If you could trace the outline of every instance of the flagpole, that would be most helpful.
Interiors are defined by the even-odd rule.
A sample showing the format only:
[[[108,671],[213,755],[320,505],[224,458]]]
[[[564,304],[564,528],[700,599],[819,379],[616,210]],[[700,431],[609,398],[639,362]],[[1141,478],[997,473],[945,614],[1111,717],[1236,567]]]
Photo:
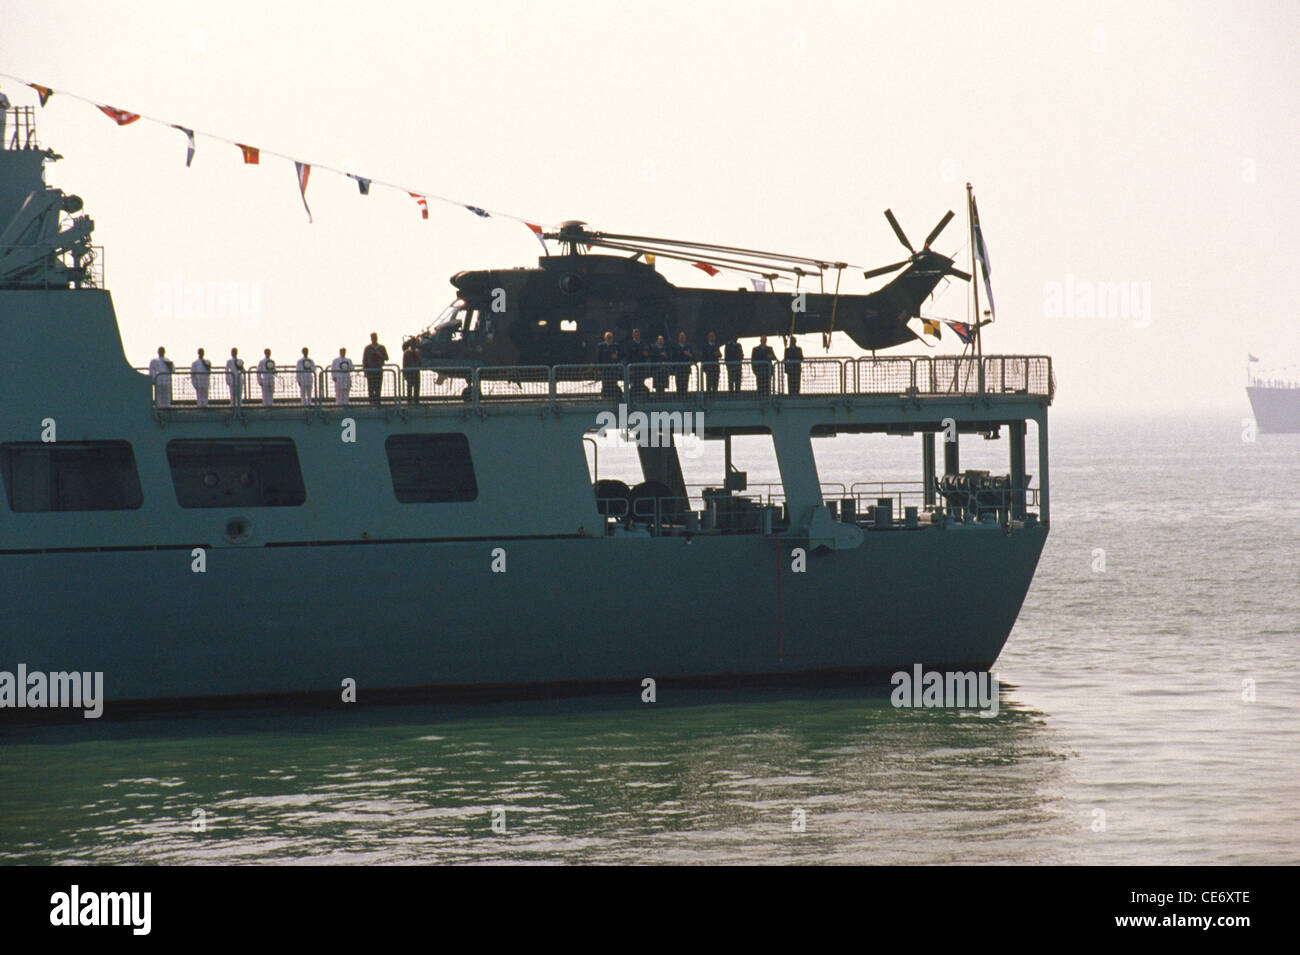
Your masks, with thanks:
[[[984,393],[984,382],[981,325],[978,291],[978,273],[976,269],[976,253],[973,208],[973,194],[972,185],[969,181],[966,185],[968,196],[968,219],[970,235],[971,261],[971,285],[974,298],[975,342],[975,349],[978,359],[978,385],[980,393]]]

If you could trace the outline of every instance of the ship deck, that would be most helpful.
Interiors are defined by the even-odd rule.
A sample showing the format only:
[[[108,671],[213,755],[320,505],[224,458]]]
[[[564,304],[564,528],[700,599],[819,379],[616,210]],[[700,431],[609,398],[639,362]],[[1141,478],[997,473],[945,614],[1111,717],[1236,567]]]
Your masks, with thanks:
[[[752,361],[738,363],[737,387],[731,387],[729,363],[722,363],[715,386],[709,387],[705,364],[640,366],[642,386],[636,384],[637,373],[624,365],[571,365],[490,367],[422,367],[418,372],[419,390],[412,388],[411,373],[391,364],[377,370],[355,369],[350,372],[318,368],[306,376],[311,386],[303,391],[303,373],[283,366],[273,371],[270,401],[265,400],[259,373],[250,362],[236,390],[229,375],[215,361],[209,376],[208,407],[198,408],[192,373],[179,366],[170,376],[170,391],[162,401],[156,388],[154,406],[160,417],[179,415],[329,414],[345,408],[349,414],[536,413],[540,410],[558,414],[621,403],[644,410],[777,411],[787,408],[833,405],[847,409],[939,406],[948,401],[981,405],[1005,416],[1017,404],[1030,410],[1052,403],[1056,383],[1049,356],[996,355],[981,357],[820,358],[803,360],[795,389],[782,361],[772,364],[769,387],[762,388]],[[373,402],[367,392],[371,375],[378,381],[378,394]],[[685,388],[677,386],[677,375],[685,373]],[[656,374],[665,380],[662,388],[657,387]],[[149,377],[148,368],[135,369]]]
[[[748,361],[714,369],[708,365],[576,365],[461,368],[319,370],[305,375],[289,367],[267,375],[246,367],[230,401],[234,379],[219,367],[210,371],[207,407],[197,406],[193,375],[182,369],[171,374],[170,389],[154,387],[153,411],[159,426],[238,424],[257,433],[263,426],[378,418],[397,429],[443,428],[456,419],[490,428],[492,419],[542,418],[569,432],[592,434],[641,428],[654,446],[671,447],[673,434],[693,433],[707,440],[727,440],[739,435],[772,434],[783,466],[782,483],[740,488],[750,503],[721,515],[709,502],[717,488],[680,484],[649,499],[601,503],[608,534],[643,528],[653,534],[790,533],[792,496],[798,507],[825,503],[833,519],[869,530],[926,527],[938,511],[958,520],[1047,519],[1045,415],[1056,388],[1049,356],[995,355],[982,357],[815,358],[803,361],[796,379],[779,360],[768,369]],[[899,435],[923,434],[928,458],[921,481],[820,483],[808,449],[808,437],[871,432]],[[934,434],[991,434],[1014,423],[1012,459],[1023,461],[1023,421],[1039,424],[1039,486],[1032,488],[1023,472],[1003,477],[959,470],[954,445],[945,440],[941,470],[935,465]]]

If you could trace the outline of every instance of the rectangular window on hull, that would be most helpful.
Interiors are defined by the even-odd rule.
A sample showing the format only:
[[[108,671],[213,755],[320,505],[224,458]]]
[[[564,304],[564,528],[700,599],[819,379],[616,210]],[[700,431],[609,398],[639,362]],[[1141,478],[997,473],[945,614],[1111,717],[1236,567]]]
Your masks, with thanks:
[[[385,442],[395,496],[400,503],[441,503],[474,501],[477,497],[477,482],[466,436],[459,433],[392,435]]]
[[[168,442],[167,453],[178,502],[182,508],[234,508],[300,506],[305,502],[306,493],[295,445],[289,438],[264,439],[179,439]]]
[[[95,442],[9,443],[0,446],[0,466],[10,509],[17,512],[97,511],[138,509],[142,504],[142,492],[132,447],[126,441],[99,441]]]

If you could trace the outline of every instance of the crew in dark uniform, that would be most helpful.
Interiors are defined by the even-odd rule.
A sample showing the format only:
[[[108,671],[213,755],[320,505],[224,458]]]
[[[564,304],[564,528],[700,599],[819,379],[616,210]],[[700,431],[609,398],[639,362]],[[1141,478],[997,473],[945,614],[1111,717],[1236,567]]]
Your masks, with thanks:
[[[367,380],[369,403],[376,406],[380,404],[382,387],[383,365],[389,358],[386,348],[379,343],[377,332],[370,335],[371,343],[365,347],[363,354],[363,366]]]
[[[719,386],[721,349],[717,342],[715,332],[708,332],[707,341],[702,349],[702,359],[704,363],[703,369],[707,391],[711,393],[717,392]]]
[[[630,386],[631,391],[636,395],[645,396],[647,392],[645,386],[646,370],[645,366],[649,359],[649,350],[647,344],[642,340],[639,328],[633,328],[632,337],[626,342],[622,351],[622,360],[628,367]]]
[[[602,397],[611,398],[621,398],[621,392],[618,385],[619,375],[617,367],[620,361],[619,347],[615,344],[613,333],[607,331],[597,350],[597,363],[608,367],[601,370],[602,390]]]
[[[743,370],[744,350],[733,336],[726,344],[724,348],[724,353],[728,374],[728,390],[732,393],[739,393],[741,389]]]
[[[784,355],[784,367],[787,380],[787,387],[789,395],[798,395],[800,391],[801,369],[803,358],[803,351],[798,345],[796,340],[792,335]]]
[[[767,396],[771,394],[771,383],[773,371],[773,363],[776,358],[774,350],[767,344],[767,336],[761,336],[759,345],[754,348],[751,353],[751,362],[757,385],[757,393],[761,396]]]
[[[421,375],[420,376],[421,359],[415,338],[407,340],[403,353],[403,363],[404,375],[407,385],[408,403],[418,403],[420,399]]]
[[[691,366],[696,360],[694,350],[687,341],[687,337],[685,331],[679,331],[677,341],[672,347],[669,353],[669,357],[673,363],[673,374],[676,384],[676,389],[679,396],[685,397],[688,392],[691,370]]]
[[[660,335],[655,342],[649,346],[649,355],[653,368],[651,377],[655,391],[659,394],[663,394],[667,387],[669,376],[669,369],[666,363],[669,361],[669,351],[665,343],[664,336]]]

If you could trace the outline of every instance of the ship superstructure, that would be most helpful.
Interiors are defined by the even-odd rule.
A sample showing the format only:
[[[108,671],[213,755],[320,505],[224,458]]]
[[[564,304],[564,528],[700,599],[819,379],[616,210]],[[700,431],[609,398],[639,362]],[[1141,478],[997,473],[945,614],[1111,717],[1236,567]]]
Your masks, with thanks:
[[[796,390],[783,362],[682,363],[683,388],[657,389],[652,369],[621,364],[348,369],[276,370],[266,398],[256,370],[228,376],[220,360],[198,381],[188,366],[136,368],[125,358],[109,291],[103,289],[79,200],[43,186],[43,163],[57,157],[27,136],[0,150],[0,350],[7,358],[0,439],[0,571],[7,583],[0,598],[0,669],[101,672],[109,707],[129,701],[272,698],[303,694],[336,701],[346,680],[362,694],[479,695],[641,686],[642,682],[875,680],[918,663],[937,669],[990,668],[1007,639],[1033,575],[1050,525],[1047,416],[1055,388],[1046,356],[916,357],[805,360]],[[916,446],[916,470],[905,482],[822,485],[813,441],[850,433],[886,434]],[[770,434],[780,486],[754,491],[730,459],[735,437]],[[639,481],[603,480],[591,448],[613,429],[639,437]],[[686,484],[679,454],[686,430],[723,445],[726,465],[709,486]],[[962,470],[961,445],[979,434],[1006,444],[1005,473]],[[1037,461],[1026,462],[1026,428],[1035,428]],[[9,127],[30,129],[30,113],[16,110]]]

